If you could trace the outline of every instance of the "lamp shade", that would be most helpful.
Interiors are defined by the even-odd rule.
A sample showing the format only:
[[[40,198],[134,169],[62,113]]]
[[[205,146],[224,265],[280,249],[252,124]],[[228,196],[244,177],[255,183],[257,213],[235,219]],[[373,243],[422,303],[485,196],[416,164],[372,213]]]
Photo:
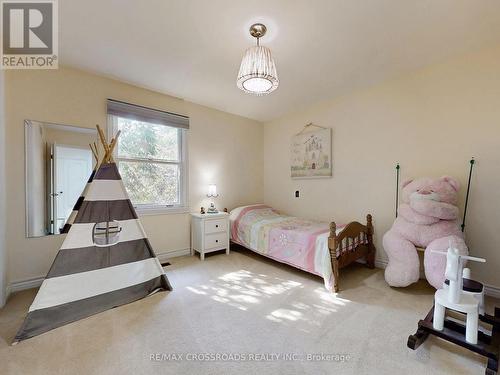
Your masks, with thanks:
[[[210,197],[214,197],[218,196],[217,191],[217,186],[214,184],[210,184],[208,187],[208,191],[207,196]]]
[[[237,80],[237,86],[242,90],[248,93],[256,95],[263,95],[268,94],[275,90],[279,84],[275,63],[269,49],[263,46],[257,45],[246,50],[241,63]]]

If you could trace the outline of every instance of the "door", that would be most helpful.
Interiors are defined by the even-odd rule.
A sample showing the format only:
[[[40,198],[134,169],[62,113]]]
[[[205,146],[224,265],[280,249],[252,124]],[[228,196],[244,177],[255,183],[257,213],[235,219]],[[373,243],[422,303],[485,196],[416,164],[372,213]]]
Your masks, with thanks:
[[[73,146],[61,145],[56,144],[54,152],[54,168],[55,172],[54,179],[55,193],[56,233],[59,233],[69,217],[76,202],[84,189],[93,168],[92,161],[92,154],[90,150]]]

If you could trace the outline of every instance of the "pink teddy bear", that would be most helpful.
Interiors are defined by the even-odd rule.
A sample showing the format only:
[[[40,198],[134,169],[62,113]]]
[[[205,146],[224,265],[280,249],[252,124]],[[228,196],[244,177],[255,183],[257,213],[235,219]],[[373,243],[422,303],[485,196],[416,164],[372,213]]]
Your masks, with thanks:
[[[419,280],[420,273],[419,271],[420,265],[416,247],[425,247],[424,263],[425,273],[428,282],[437,289],[441,288],[445,279],[444,275],[446,264],[446,257],[441,255],[432,253],[431,250],[446,251],[450,242],[458,249],[461,254],[467,254],[468,250],[458,223],[457,193],[460,186],[458,181],[451,177],[444,176],[438,179],[424,177],[416,180],[410,180],[403,183],[402,188],[402,203],[399,208],[397,217],[392,227],[383,237],[383,245],[389,259],[389,263],[385,270],[385,279],[389,285],[397,287],[405,287]]]

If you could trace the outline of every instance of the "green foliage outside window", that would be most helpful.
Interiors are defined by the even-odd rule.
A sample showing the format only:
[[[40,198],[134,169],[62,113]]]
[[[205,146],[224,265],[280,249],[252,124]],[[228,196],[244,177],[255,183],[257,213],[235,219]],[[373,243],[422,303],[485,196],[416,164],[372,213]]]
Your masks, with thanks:
[[[119,170],[133,205],[175,205],[180,203],[180,138],[179,134],[180,130],[176,128],[123,118],[117,118],[118,128],[121,132],[118,147]]]

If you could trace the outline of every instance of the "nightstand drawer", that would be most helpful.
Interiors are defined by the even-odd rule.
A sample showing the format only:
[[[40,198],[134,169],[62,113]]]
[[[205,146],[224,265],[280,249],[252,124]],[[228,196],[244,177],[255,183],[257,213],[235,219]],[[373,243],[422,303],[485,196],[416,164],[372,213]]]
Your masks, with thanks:
[[[227,220],[225,219],[221,219],[219,220],[206,220],[204,225],[205,233],[211,233],[226,232],[227,228]]]
[[[222,246],[227,246],[227,239],[228,241],[227,233],[223,233],[209,234],[205,236],[205,249],[209,249]]]

